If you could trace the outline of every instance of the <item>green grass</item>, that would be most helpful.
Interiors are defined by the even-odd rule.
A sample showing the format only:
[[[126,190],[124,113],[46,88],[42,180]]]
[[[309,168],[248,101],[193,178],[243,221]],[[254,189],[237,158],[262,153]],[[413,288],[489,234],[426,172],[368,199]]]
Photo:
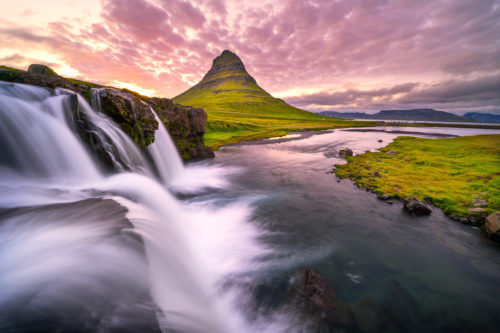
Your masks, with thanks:
[[[347,158],[348,164],[337,166],[336,173],[340,178],[349,178],[360,186],[364,185],[380,194],[386,194],[404,199],[412,196],[421,199],[425,197],[432,197],[435,205],[442,208],[446,214],[460,216],[475,215],[468,210],[473,207],[473,200],[487,199],[487,205],[483,207],[488,214],[500,210],[500,135],[481,135],[470,137],[460,137],[449,139],[427,139],[411,137],[398,137],[392,143],[376,152],[370,152]]]
[[[244,140],[251,140],[285,135],[290,131],[320,130],[343,127],[373,126],[376,122],[357,122],[350,120],[328,117],[305,111],[289,105],[281,99],[275,98],[259,86],[256,82],[246,71],[237,56],[231,56],[226,57],[223,55],[215,60],[220,67],[230,68],[222,71],[209,72],[199,83],[173,99],[175,103],[203,108],[207,112],[208,122],[205,140],[206,145],[215,149],[222,145],[234,143]]]
[[[4,65],[0,65],[0,69],[14,71],[24,71],[16,68],[9,67]]]

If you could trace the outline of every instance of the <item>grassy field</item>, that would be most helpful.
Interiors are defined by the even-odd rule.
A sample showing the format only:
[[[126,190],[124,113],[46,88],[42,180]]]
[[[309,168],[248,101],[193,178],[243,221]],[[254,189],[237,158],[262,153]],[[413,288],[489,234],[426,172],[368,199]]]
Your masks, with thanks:
[[[340,178],[349,178],[360,186],[364,185],[380,194],[385,194],[405,199],[412,196],[421,199],[425,197],[431,197],[435,205],[442,208],[445,213],[449,215],[466,216],[479,214],[468,209],[484,208],[484,215],[500,210],[500,135],[482,135],[470,137],[460,137],[449,139],[428,139],[409,137],[399,137],[392,143],[376,152],[370,152],[347,158],[348,164],[337,166],[336,173]],[[485,206],[480,202],[486,200]]]

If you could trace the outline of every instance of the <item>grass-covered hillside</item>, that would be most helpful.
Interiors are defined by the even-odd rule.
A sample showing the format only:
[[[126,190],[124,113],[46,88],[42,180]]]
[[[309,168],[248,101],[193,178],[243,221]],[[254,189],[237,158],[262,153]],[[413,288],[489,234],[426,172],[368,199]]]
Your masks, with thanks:
[[[226,50],[221,55],[214,59],[212,67],[200,82],[185,92],[173,99],[176,103],[204,108],[208,115],[208,127],[205,139],[207,145],[215,148],[223,144],[234,143],[239,141],[274,136],[283,135],[290,131],[311,130],[317,130],[338,127],[349,127],[363,125],[357,122],[326,117],[299,109],[289,105],[282,100],[273,97],[258,85],[254,78],[250,76],[240,58],[235,54]]]
[[[489,214],[500,210],[500,135],[483,135],[470,137],[460,137],[449,139],[427,139],[411,137],[399,137],[392,143],[376,152],[370,152],[348,158],[348,164],[337,166],[336,172],[339,177],[349,178],[361,186],[365,186],[376,191],[380,194],[387,194],[405,199],[412,196],[421,199],[425,197],[431,197],[435,205],[441,207],[446,214],[460,216]]]

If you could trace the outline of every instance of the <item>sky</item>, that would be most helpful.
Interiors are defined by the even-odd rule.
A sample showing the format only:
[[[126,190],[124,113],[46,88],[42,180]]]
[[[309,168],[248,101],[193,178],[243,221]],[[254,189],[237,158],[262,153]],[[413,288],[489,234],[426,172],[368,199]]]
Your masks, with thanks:
[[[0,0],[0,64],[25,69],[32,63],[45,63],[62,75],[134,90],[147,95],[172,98],[197,83],[210,68],[213,59],[225,49],[235,52],[243,61],[248,71],[265,90],[295,106],[312,111],[329,110],[372,113],[382,109],[432,108],[461,114],[468,111],[500,113],[500,0],[288,0],[84,0]]]

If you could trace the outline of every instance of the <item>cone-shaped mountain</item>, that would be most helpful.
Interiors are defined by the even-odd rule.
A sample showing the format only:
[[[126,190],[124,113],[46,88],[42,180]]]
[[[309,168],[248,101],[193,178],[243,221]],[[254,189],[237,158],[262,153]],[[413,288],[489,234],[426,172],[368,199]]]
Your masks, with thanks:
[[[222,54],[215,58],[211,68],[199,83],[173,99],[177,103],[203,108],[208,112],[209,118],[234,121],[234,112],[241,115],[268,116],[274,116],[292,118],[322,119],[324,117],[290,106],[282,100],[273,97],[258,85],[256,81],[247,71],[242,61],[235,53],[225,50]],[[224,112],[227,117],[222,118]],[[231,117],[226,113],[232,113]]]

